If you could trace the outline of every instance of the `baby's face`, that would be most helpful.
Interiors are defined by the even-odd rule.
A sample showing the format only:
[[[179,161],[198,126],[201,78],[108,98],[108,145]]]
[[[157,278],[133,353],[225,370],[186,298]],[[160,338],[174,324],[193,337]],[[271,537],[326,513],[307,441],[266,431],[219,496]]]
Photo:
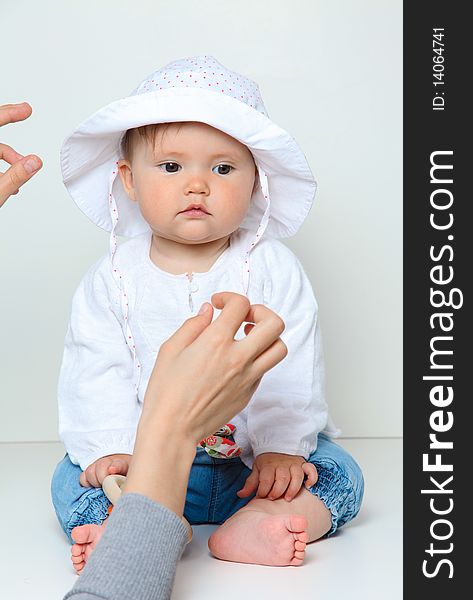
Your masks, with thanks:
[[[142,214],[155,234],[185,244],[205,243],[225,237],[237,229],[247,213],[255,180],[255,164],[251,153],[247,147],[228,135],[206,124],[195,122],[171,124],[165,131],[158,129],[155,147],[144,139],[137,140],[133,152],[132,162],[124,160],[119,161],[120,177],[131,200],[138,202]],[[201,210],[187,211],[190,205],[199,206]]]

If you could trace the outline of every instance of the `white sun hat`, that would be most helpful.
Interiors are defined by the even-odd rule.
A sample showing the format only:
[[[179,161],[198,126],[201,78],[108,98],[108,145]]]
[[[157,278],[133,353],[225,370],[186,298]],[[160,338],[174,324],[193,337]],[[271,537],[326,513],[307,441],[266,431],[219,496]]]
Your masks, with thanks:
[[[80,124],[65,140],[62,146],[60,160],[64,184],[79,208],[98,226],[117,235],[133,237],[149,230],[149,226],[140,214],[138,205],[129,199],[117,174],[117,163],[122,156],[121,140],[128,129],[150,124],[192,121],[205,123],[230,135],[248,147],[254,158],[258,171],[260,187],[256,186],[247,216],[241,228],[259,232],[258,239],[265,233],[271,237],[282,238],[294,235],[309,212],[316,191],[316,183],[305,156],[292,136],[269,119],[257,85],[254,81],[226,68],[211,56],[197,56],[176,60],[151,74],[127,97],[115,101],[100,109]]]

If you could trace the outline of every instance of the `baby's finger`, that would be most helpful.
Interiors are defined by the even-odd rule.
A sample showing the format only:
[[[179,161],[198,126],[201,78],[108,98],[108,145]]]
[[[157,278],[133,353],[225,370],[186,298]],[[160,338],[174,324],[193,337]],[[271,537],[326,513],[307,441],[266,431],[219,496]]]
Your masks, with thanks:
[[[113,463],[115,459],[105,457],[96,462],[96,467],[95,472],[98,485],[97,487],[101,487],[102,483],[104,479],[109,473],[109,466]]]
[[[286,466],[284,467],[277,467],[275,475],[275,481],[273,486],[268,495],[268,499],[274,500],[282,496],[290,483],[291,479],[291,475],[288,467]]]
[[[96,467],[97,463],[94,463],[88,467],[85,472],[87,479],[91,487],[100,487],[100,483],[98,481],[96,473]]]
[[[256,496],[259,498],[265,498],[268,494],[272,488],[274,483],[275,477],[275,467],[268,465],[263,467],[260,471],[259,478],[259,484]]]
[[[80,475],[79,482],[80,480],[80,485],[84,487],[91,487],[90,484],[87,479],[85,471],[83,471]]]
[[[127,461],[123,459],[114,459],[110,465],[108,467],[108,474],[114,474],[127,475],[128,470],[128,466],[129,466]]]
[[[310,463],[306,462],[302,464],[302,469],[307,476],[305,484],[306,488],[310,488],[317,482],[318,478],[318,474],[315,466]]]
[[[304,477],[304,473],[299,465],[292,464],[290,468],[291,478],[290,484],[285,495],[285,500],[290,501],[297,495],[301,488],[303,483]]]
[[[241,490],[237,491],[237,495],[241,498],[247,497],[253,493],[258,488],[259,474],[258,470],[256,466],[252,472],[246,480],[244,486]]]

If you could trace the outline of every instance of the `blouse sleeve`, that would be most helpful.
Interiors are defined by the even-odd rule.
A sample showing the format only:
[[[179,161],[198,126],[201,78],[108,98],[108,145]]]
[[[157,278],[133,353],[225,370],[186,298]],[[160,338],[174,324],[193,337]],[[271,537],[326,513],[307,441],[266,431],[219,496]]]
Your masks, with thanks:
[[[73,463],[79,465],[84,470],[92,463],[103,456],[120,453],[132,454],[140,410],[135,386],[133,357],[127,345],[120,321],[118,290],[110,272],[108,257],[98,263],[85,275],[73,297],[71,317],[66,336],[65,345],[58,386],[59,434]]]
[[[297,257],[285,246],[268,282],[271,289],[266,305],[278,314],[285,321],[285,329],[281,337],[289,350],[285,359],[264,376],[248,407],[248,433],[254,456],[267,452],[277,452],[294,455],[300,455],[307,459],[317,446],[317,434],[327,425],[328,411],[325,399],[325,376],[320,326],[318,322],[318,308],[310,282]]]

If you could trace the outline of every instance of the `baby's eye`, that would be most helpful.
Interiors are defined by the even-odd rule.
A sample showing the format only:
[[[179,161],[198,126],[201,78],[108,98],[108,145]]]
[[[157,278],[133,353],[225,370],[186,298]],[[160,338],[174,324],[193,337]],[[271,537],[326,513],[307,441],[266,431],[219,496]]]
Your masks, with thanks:
[[[216,169],[220,169],[219,170],[217,174],[224,175],[230,173],[233,168],[232,166],[225,164],[220,164],[213,168],[212,170]]]
[[[159,165],[158,166],[161,170],[165,170],[165,172],[170,173],[177,173],[181,166],[174,162],[166,162]],[[165,169],[162,168],[164,167]]]

